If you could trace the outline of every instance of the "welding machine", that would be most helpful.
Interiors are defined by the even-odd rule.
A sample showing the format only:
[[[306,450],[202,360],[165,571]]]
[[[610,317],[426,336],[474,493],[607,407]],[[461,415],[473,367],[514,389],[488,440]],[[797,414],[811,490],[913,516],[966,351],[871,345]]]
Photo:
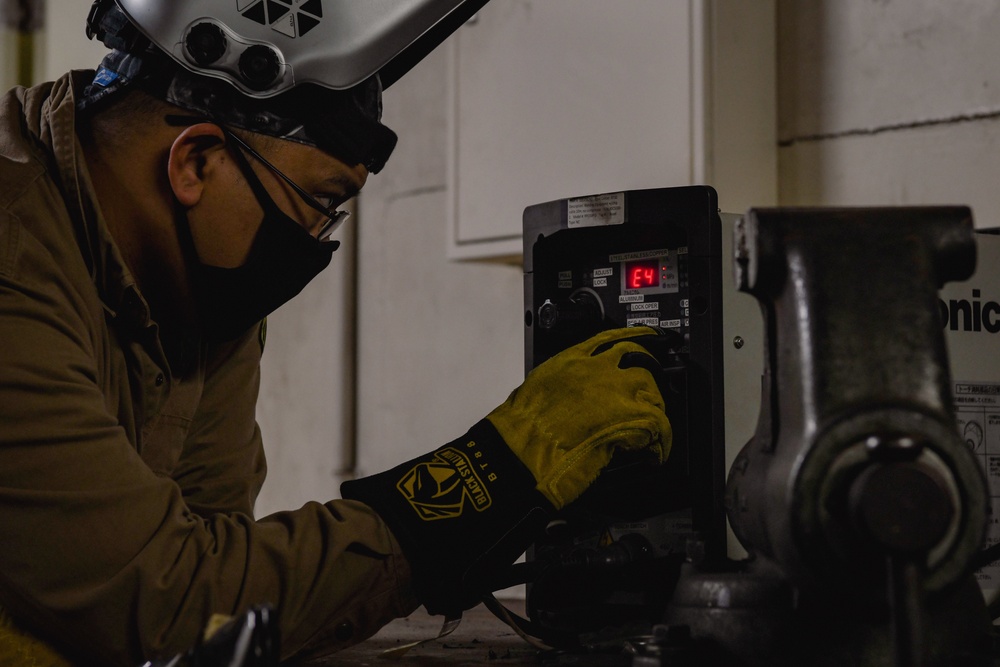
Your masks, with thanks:
[[[734,568],[746,553],[728,528],[723,504],[726,476],[736,455],[754,435],[760,411],[765,327],[758,302],[735,288],[733,274],[733,231],[741,216],[719,212],[716,192],[708,185],[618,192],[558,200],[527,207],[524,212],[525,372],[558,352],[605,329],[643,325],[657,326],[672,336],[672,353],[663,366],[668,381],[664,397],[675,438],[670,460],[661,468],[629,456],[618,456],[593,487],[549,525],[546,536],[529,549],[528,561],[537,565],[527,589],[526,608],[535,633],[552,645],[594,646],[642,635],[661,622],[685,561],[714,572]],[[968,282],[948,284],[941,292],[940,308],[948,346],[959,431],[987,472],[991,493],[1000,496],[1000,372],[1000,237],[984,232],[977,235],[981,270]],[[1000,564],[982,568],[976,575],[988,597],[1000,587]],[[1000,542],[1000,519],[990,519],[988,543]],[[1000,516],[1000,499],[993,497],[994,516]]]
[[[675,440],[668,462],[661,468],[627,456],[618,456],[593,487],[549,526],[548,535],[530,549],[527,560],[545,565],[527,588],[527,611],[532,621],[555,643],[591,642],[598,638],[638,632],[661,616],[684,560],[724,563],[727,557],[727,533],[723,499],[727,450],[736,452],[753,433],[759,403],[761,331],[759,310],[752,298],[735,293],[730,263],[733,215],[719,214],[716,192],[709,186],[698,186],[631,191],[560,200],[531,206],[524,210],[525,372],[558,352],[605,329],[642,325],[658,326],[671,336],[672,348],[664,369],[668,380],[665,401]]]

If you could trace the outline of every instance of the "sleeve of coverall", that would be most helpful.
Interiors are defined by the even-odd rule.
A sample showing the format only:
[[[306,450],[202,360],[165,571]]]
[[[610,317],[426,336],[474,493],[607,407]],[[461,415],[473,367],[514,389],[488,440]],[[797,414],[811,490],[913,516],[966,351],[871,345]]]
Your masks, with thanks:
[[[260,430],[256,423],[255,410],[260,380],[261,346],[257,327],[235,342],[212,347],[204,390],[194,422],[188,432],[181,455],[172,475],[179,485],[190,511],[205,517],[218,513],[236,512],[252,515],[255,501],[265,479],[266,463]]]
[[[236,512],[251,514],[254,501],[264,480],[265,461],[260,430],[256,423],[255,410],[260,381],[261,335],[257,327],[238,340],[214,347],[210,353],[205,387],[199,410],[191,429],[175,475],[189,508],[203,516],[219,513]],[[358,605],[336,624],[339,628],[352,627],[367,635],[377,628],[367,620],[368,616],[377,617],[379,603]],[[305,651],[311,653],[333,650],[345,641],[322,632],[308,641]],[[341,501],[326,504],[326,511],[372,513],[367,507]],[[274,521],[286,522],[295,521],[295,513],[282,513],[263,519],[259,526]],[[282,619],[286,625],[301,626],[285,610]],[[399,548],[390,534],[391,546],[388,553],[399,553]],[[298,537],[299,544],[308,543],[308,535]],[[409,611],[418,604],[414,600],[404,607]],[[355,547],[362,553],[365,545],[360,543]],[[376,552],[370,557],[381,558]]]
[[[100,390],[100,366],[95,360],[109,354],[108,345],[84,293],[59,267],[69,258],[54,258],[22,229],[0,212],[0,425],[0,536],[0,605],[38,636],[78,657],[80,664],[135,665],[146,659],[175,655],[194,644],[212,613],[236,614],[255,604],[269,602],[279,607],[284,655],[323,645],[336,648],[359,641],[393,618],[409,613],[415,606],[409,589],[408,566],[384,523],[367,506],[347,501],[316,503],[257,521],[244,512],[199,516],[188,509],[176,481],[152,473],[135,451]]]

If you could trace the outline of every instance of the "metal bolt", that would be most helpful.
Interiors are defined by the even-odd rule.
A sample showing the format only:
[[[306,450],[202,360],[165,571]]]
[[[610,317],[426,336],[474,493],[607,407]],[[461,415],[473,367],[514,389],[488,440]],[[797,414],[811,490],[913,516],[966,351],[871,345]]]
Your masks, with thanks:
[[[742,337],[737,335],[733,340],[733,344],[736,349],[741,349],[744,345],[745,341]]]

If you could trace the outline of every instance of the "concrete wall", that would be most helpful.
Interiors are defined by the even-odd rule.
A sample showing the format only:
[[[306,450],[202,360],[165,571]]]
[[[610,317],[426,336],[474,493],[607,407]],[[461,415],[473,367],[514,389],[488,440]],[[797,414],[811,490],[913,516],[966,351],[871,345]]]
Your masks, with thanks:
[[[959,203],[972,205],[979,226],[1000,226],[1000,190],[996,186],[1000,165],[1000,85],[995,64],[1000,61],[1000,5],[992,0],[778,0],[779,161],[780,200],[784,204],[910,204]]]

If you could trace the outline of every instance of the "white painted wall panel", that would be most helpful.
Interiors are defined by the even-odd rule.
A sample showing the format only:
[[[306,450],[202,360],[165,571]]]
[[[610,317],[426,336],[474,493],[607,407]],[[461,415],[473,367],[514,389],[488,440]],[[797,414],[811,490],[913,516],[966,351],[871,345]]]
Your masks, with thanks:
[[[456,36],[454,83],[455,106],[454,193],[455,256],[466,256],[485,240],[511,239],[515,254],[520,254],[521,215],[525,206],[554,199],[612,191],[689,184],[692,180],[692,4],[685,0],[622,0],[611,10],[605,0],[499,0],[480,10],[477,21],[462,28]]]
[[[521,269],[509,265],[453,263],[445,259],[444,209],[448,200],[444,190],[398,196],[375,204],[370,198],[364,203],[365,219],[359,266],[360,373],[359,377],[358,474],[365,475],[378,472],[455,439],[502,401],[523,380],[522,279]]]
[[[358,452],[359,474],[371,474],[426,452],[460,435],[499,403],[523,379],[522,274],[519,266],[450,262],[446,256],[448,190],[446,186],[447,157],[445,88],[448,65],[444,48],[429,57],[385,94],[385,123],[400,133],[399,145],[384,172],[371,178],[360,198],[359,302]]]

